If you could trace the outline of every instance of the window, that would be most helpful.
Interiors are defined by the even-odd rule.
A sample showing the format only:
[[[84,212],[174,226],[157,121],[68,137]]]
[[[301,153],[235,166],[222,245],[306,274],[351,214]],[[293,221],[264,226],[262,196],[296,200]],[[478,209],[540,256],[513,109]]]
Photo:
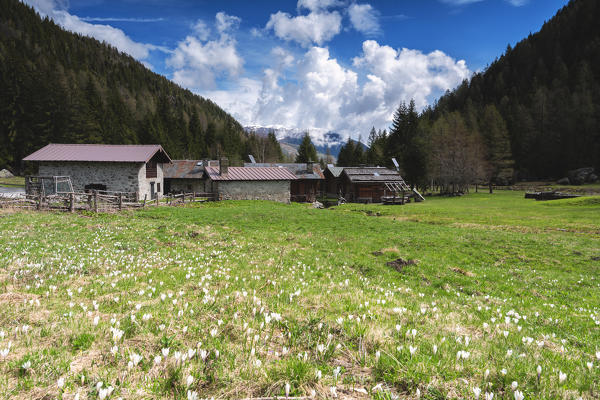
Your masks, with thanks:
[[[150,162],[146,163],[146,178],[156,178],[157,176],[157,163],[154,161],[148,161]]]
[[[161,184],[159,183],[157,183],[157,192],[160,193],[161,191]]]

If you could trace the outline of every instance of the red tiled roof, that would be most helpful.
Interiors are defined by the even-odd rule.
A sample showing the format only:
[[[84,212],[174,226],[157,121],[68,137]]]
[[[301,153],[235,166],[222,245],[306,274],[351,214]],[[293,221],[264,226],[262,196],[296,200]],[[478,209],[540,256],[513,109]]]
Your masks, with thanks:
[[[160,145],[117,145],[95,144],[49,144],[44,147],[31,154],[23,159],[25,161],[76,161],[99,162],[147,162],[159,153],[160,158],[159,162],[171,162],[170,158]]]
[[[256,181],[289,180],[297,180],[296,176],[287,169],[278,167],[254,167],[250,168],[242,167],[228,167],[228,174],[219,175],[219,168],[215,167],[206,167],[205,170],[211,180],[216,181]]]

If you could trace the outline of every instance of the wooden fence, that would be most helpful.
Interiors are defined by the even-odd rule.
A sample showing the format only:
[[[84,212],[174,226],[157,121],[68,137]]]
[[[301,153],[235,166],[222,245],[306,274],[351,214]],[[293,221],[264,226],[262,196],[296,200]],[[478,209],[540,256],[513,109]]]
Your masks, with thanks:
[[[217,196],[212,193],[183,193],[175,195],[170,195],[149,200],[146,195],[141,201],[135,201],[135,193],[121,193],[94,190],[86,193],[64,193],[44,196],[39,194],[16,197],[4,197],[0,195],[0,208],[13,208],[39,210],[73,211],[82,210],[97,212],[110,212],[121,211],[125,209],[137,209],[156,206],[174,206],[192,202],[217,201]]]

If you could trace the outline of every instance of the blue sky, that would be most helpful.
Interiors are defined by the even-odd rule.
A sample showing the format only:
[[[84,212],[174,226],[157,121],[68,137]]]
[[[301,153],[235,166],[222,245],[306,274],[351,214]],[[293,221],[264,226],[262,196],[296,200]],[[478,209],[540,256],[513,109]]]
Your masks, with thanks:
[[[199,94],[211,99],[231,113],[244,125],[281,126],[311,130],[315,135],[331,130],[355,137],[366,136],[371,126],[387,128],[393,112],[400,102],[413,98],[420,108],[432,103],[447,89],[451,89],[474,72],[483,69],[511,45],[537,30],[565,4],[566,0],[412,0],[365,1],[345,0],[244,1],[127,0],[123,1],[82,0],[25,0],[42,14],[49,16],[65,28],[103,40],[130,54],[154,71]]]

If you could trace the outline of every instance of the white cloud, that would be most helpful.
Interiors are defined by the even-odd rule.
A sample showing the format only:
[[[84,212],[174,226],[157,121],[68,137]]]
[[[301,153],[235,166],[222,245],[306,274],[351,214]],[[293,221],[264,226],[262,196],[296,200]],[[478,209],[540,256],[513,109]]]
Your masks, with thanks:
[[[159,22],[164,21],[164,18],[138,18],[116,17],[81,17],[80,19],[87,22],[127,22],[144,23],[148,23]]]
[[[364,41],[362,54],[354,59],[354,68],[346,67],[330,56],[328,49],[320,47],[311,47],[302,57],[295,59],[282,49],[272,50],[273,67],[264,70],[262,80],[243,80],[239,87],[229,91],[207,92],[203,93],[228,110],[244,125],[277,125],[292,128],[308,129],[319,138],[318,134],[331,130],[356,138],[361,134],[365,137],[372,126],[383,129],[389,127],[393,114],[400,102],[414,99],[419,108],[425,107],[437,95],[456,86],[471,73],[463,60],[457,61],[439,50],[426,54],[418,50],[403,49],[397,50],[372,40]]]
[[[348,8],[348,12],[352,26],[358,31],[368,35],[377,35],[381,32],[378,20],[378,12],[369,4],[358,4],[354,3]]]
[[[212,89],[216,87],[216,81],[218,77],[228,75],[231,79],[239,76],[243,69],[244,60],[238,53],[235,40],[232,36],[232,30],[236,29],[240,22],[238,17],[219,12],[215,18],[215,25],[220,37],[213,40],[208,40],[211,31],[203,21],[198,21],[194,26],[194,34],[187,36],[183,41],[179,42],[177,47],[166,61],[167,66],[173,68],[173,81],[190,89]]]
[[[109,44],[139,60],[147,58],[151,50],[159,50],[166,51],[164,48],[149,44],[137,42],[128,37],[122,30],[113,27],[109,25],[93,24],[87,22],[77,16],[70,14],[66,9],[66,5],[50,0],[25,0],[25,3],[33,7],[43,16],[47,16],[59,25],[67,30],[91,37]]]
[[[518,7],[526,5],[528,2],[529,4],[529,0],[505,0],[507,1],[512,5],[516,7]]]
[[[271,15],[266,27],[267,31],[272,28],[276,36],[287,41],[294,41],[305,47],[315,44],[321,45],[332,38],[340,32],[342,19],[340,15],[337,11],[329,12],[313,11],[306,15],[301,15],[293,17],[289,14],[280,11]]]

